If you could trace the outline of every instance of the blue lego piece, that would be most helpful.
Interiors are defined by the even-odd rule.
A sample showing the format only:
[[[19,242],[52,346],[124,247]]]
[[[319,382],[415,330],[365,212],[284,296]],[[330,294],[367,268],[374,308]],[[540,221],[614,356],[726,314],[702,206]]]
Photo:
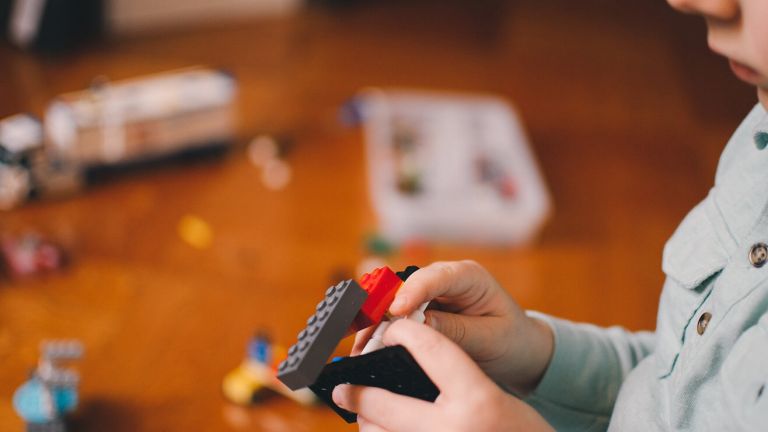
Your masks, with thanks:
[[[271,364],[272,360],[272,347],[269,338],[259,332],[251,340],[248,345],[248,357],[251,359],[263,364]]]
[[[63,416],[72,411],[77,407],[78,401],[78,396],[76,388],[66,387],[52,387],[47,390],[43,383],[37,377],[33,377],[16,390],[14,394],[13,401],[14,408],[18,415],[27,422],[32,423],[42,423],[49,422]],[[53,412],[48,412],[45,401],[47,391],[50,391]]]

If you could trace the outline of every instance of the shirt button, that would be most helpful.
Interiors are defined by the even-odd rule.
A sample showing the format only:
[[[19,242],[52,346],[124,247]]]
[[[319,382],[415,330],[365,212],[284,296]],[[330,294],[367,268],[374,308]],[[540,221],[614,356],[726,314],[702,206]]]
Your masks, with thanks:
[[[699,335],[703,335],[706,330],[707,327],[712,316],[711,313],[705,312],[700,317],[697,324],[697,331]]]
[[[749,259],[751,263],[754,267],[759,268],[763,266],[768,260],[768,245],[763,242],[754,244],[752,247],[749,254]]]
[[[765,149],[768,144],[768,132],[761,131],[756,133],[755,132],[754,139],[756,147],[760,150]]]

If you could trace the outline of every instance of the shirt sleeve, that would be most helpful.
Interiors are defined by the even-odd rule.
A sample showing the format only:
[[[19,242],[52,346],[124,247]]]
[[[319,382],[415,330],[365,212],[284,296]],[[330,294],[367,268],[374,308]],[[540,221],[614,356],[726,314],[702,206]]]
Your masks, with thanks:
[[[652,332],[630,332],[620,327],[601,328],[594,325],[575,323],[534,312],[528,312],[530,316],[546,321],[553,330],[555,340],[553,356],[539,386],[525,399],[557,430],[597,431],[606,429],[621,385],[627,375],[639,362],[653,351],[655,338]]]

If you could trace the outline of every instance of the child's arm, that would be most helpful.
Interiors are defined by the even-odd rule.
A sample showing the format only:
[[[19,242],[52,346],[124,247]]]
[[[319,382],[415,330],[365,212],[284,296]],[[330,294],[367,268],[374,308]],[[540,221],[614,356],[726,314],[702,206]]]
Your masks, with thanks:
[[[653,351],[655,338],[653,332],[629,332],[619,327],[603,328],[588,324],[581,324],[539,315],[552,326],[555,336],[555,349],[547,370],[536,389],[525,400],[540,412],[556,430],[606,430],[621,387],[628,373]]]
[[[407,315],[424,301],[435,300],[441,310],[427,310],[427,323],[462,347],[494,381],[522,396],[531,394],[529,400],[554,426],[569,425],[575,430],[607,424],[620,387],[628,372],[653,350],[653,335],[649,333],[631,333],[619,328],[606,329],[584,324],[576,324],[536,314],[526,315],[501,286],[479,264],[469,261],[432,264],[414,273],[401,287],[390,310],[393,315]],[[359,333],[352,353],[358,353],[370,335],[370,331]]]

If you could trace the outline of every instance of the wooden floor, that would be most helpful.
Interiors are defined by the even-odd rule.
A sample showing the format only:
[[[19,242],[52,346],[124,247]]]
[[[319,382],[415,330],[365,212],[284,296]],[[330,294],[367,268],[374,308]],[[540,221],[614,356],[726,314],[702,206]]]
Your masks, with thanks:
[[[314,8],[290,18],[249,22],[108,42],[67,57],[38,58],[0,47],[0,117],[23,111],[41,113],[48,100],[62,92],[83,88],[97,75],[118,79],[202,63],[231,69],[241,81],[241,141],[263,131],[292,135],[297,143],[288,160],[296,175],[283,192],[264,189],[257,172],[240,149],[221,161],[151,171],[97,187],[69,200],[35,204],[0,215],[0,233],[37,229],[65,242],[75,258],[67,272],[22,282],[0,281],[0,430],[23,430],[11,408],[11,396],[36,361],[38,343],[45,338],[74,337],[84,341],[88,356],[79,364],[83,379],[78,431],[283,431],[350,430],[329,409],[304,409],[278,397],[248,410],[228,405],[219,391],[222,377],[241,360],[246,342],[255,328],[268,327],[279,342],[290,344],[334,273],[353,268],[364,255],[361,237],[375,227],[366,193],[361,133],[338,126],[335,110],[361,86],[401,86],[488,92],[505,95],[519,107],[554,200],[555,211],[536,245],[518,250],[436,246],[420,253],[395,256],[393,265],[472,257],[489,268],[522,305],[571,319],[652,330],[663,276],[659,267],[663,244],[687,210],[708,193],[719,153],[729,135],[754,102],[754,91],[732,78],[724,61],[707,52],[703,22],[676,14],[661,2],[632,2],[551,0],[483,1],[370,1],[357,8],[330,11]],[[175,228],[184,214],[198,215],[211,224],[215,238],[211,248],[200,251],[180,241]]]

